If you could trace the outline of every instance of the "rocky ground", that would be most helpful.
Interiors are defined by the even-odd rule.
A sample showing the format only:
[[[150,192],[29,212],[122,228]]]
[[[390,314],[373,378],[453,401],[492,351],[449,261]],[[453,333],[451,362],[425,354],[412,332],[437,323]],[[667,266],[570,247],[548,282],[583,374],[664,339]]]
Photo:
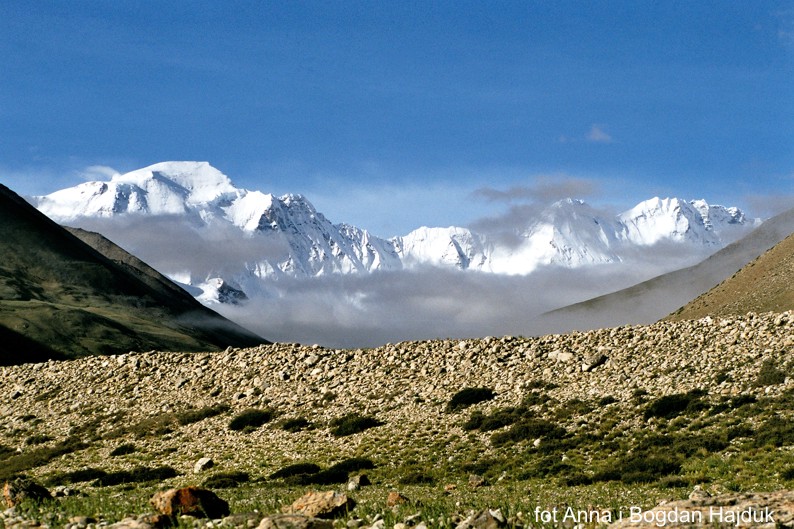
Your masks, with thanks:
[[[300,496],[312,481],[283,483],[270,475],[291,464],[309,462],[324,468],[352,458],[370,461],[369,475],[377,491],[406,488],[431,503],[435,498],[462,514],[497,497],[504,501],[501,487],[540,487],[575,488],[594,497],[609,496],[600,487],[642,492],[636,500],[651,508],[661,496],[680,500],[698,483],[717,492],[791,488],[794,471],[792,408],[794,397],[794,312],[655,324],[531,338],[511,337],[397,343],[366,350],[331,350],[316,346],[278,344],[214,353],[131,352],[123,355],[0,368],[0,480],[20,473],[46,484],[60,483],[88,497],[111,497],[138,490],[141,498],[160,488],[200,484],[215,474],[245,473],[239,488],[230,488],[232,511],[251,508],[250,494],[238,492],[269,488],[273,509]],[[102,484],[101,473],[133,476],[140,469],[163,470],[158,477]],[[657,466],[634,481],[616,467],[635,464],[638,454]],[[492,399],[449,405],[465,387],[490,390]],[[494,485],[471,493],[467,484],[472,473]],[[339,419],[353,413],[354,432],[339,432]],[[254,420],[241,430],[232,427],[233,419],[241,417]],[[213,467],[193,472],[200,458],[211,458]],[[81,481],[75,472],[93,469],[92,479]],[[49,524],[65,523],[70,512],[60,513]],[[528,509],[546,493],[531,498],[522,493]],[[686,448],[686,438],[695,439],[696,451]],[[483,418],[503,421],[486,428]],[[129,509],[146,508],[141,499]]]

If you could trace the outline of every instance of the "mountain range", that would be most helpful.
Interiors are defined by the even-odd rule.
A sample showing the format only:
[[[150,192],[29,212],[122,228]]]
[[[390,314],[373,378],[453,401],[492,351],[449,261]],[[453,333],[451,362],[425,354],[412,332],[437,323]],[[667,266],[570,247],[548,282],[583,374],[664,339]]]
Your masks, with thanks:
[[[519,228],[476,232],[464,227],[421,227],[405,235],[384,239],[350,224],[333,224],[302,195],[279,196],[236,188],[228,177],[205,162],[164,162],[113,177],[108,181],[88,182],[44,196],[30,197],[30,201],[41,211],[58,222],[73,225],[110,226],[110,222],[144,218],[178,219],[199,233],[223,226],[227,235],[245,242],[250,250],[236,267],[192,269],[188,255],[183,263],[164,263],[156,268],[189,288],[202,302],[235,301],[262,289],[261,282],[287,277],[315,277],[333,274],[356,274],[432,267],[475,271],[492,274],[525,275],[545,266],[571,268],[628,262],[641,257],[669,270],[695,262],[747,234],[759,221],[747,218],[739,208],[711,205],[702,200],[688,201],[676,198],[649,199],[618,215],[603,214],[579,199],[560,200],[528,217]],[[125,234],[117,241],[126,246]]]

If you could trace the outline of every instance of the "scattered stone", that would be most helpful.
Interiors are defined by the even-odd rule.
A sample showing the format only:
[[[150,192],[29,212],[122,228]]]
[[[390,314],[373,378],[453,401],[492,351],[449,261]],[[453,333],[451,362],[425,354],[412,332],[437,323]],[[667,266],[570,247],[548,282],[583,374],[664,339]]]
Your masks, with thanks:
[[[197,474],[211,468],[214,467],[214,462],[211,458],[203,457],[198,460],[195,464],[193,470]]]
[[[507,522],[500,509],[492,510],[486,509],[481,511],[473,513],[457,525],[455,529],[496,529],[507,526]]]
[[[279,515],[268,516],[261,520],[258,529],[333,529],[333,521],[308,516],[304,514],[277,514]]]
[[[599,352],[594,354],[586,356],[583,360],[582,365],[582,372],[588,372],[604,364],[608,359],[606,355]]]
[[[24,500],[29,500],[35,502],[54,499],[49,491],[41,485],[31,480],[23,478],[19,478],[6,482],[3,487],[3,496],[6,506],[10,508],[14,507]]]
[[[368,476],[364,474],[359,474],[361,475],[356,475],[350,478],[347,485],[347,491],[354,491],[360,489],[361,487],[371,485],[371,481],[369,480]]]
[[[457,485],[455,484],[445,484],[444,487],[444,492],[448,494],[457,489]]]
[[[258,525],[262,519],[262,514],[255,512],[249,512],[245,513],[233,514],[223,518],[222,525],[238,528],[248,528],[252,529],[258,526]]]
[[[487,480],[483,477],[475,474],[471,474],[468,479],[469,487],[474,488],[479,488],[488,485]]]
[[[409,498],[396,491],[392,491],[388,494],[386,503],[387,507],[393,507],[399,505],[401,505],[412,502]]]
[[[302,514],[310,517],[329,518],[333,518],[346,513],[354,508],[356,503],[353,499],[342,493],[338,493],[334,491],[326,491],[322,492],[314,491],[310,491],[290,505],[282,508],[282,512],[289,514]]]
[[[230,514],[228,503],[220,498],[212,491],[196,487],[188,487],[179,489],[174,489],[158,492],[151,498],[150,503],[158,512],[167,516],[176,516],[184,514],[209,518],[221,518]]]

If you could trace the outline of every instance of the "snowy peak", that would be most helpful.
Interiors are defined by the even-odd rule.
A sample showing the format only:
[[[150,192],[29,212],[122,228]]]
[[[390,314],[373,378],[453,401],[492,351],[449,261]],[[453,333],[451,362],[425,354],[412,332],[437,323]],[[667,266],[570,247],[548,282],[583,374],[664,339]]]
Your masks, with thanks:
[[[645,201],[618,216],[618,220],[623,224],[624,229],[621,235],[629,242],[643,246],[648,246],[664,240],[679,242],[685,241],[712,247],[722,246],[736,239],[745,232],[747,228],[758,224],[753,221],[748,221],[739,209],[707,204],[704,200],[695,200],[687,202],[677,198],[669,198],[661,199],[657,197]]]
[[[207,162],[163,162],[121,175],[115,175],[110,182],[119,182],[130,183],[145,189],[156,189],[160,184],[172,192],[184,196],[185,201],[189,204],[196,204],[209,203],[227,194],[233,194],[238,191],[232,184],[228,177]]]
[[[697,259],[739,238],[755,225],[739,209],[710,205],[703,200],[687,201],[676,198],[652,198],[617,216],[600,211],[580,200],[564,199],[531,213],[517,225],[512,219],[501,232],[479,233],[460,227],[437,228],[423,227],[401,237],[384,240],[354,226],[332,223],[302,195],[290,194],[277,197],[267,193],[236,188],[225,174],[205,162],[163,162],[110,178],[108,182],[89,182],[31,200],[41,211],[60,222],[78,223],[81,217],[110,219],[121,214],[190,216],[192,228],[211,230],[219,223],[239,230],[240,237],[263,248],[252,260],[248,252],[237,277],[221,278],[243,285],[242,274],[262,279],[283,276],[318,276],[433,266],[490,273],[526,275],[545,265],[572,268],[620,262],[659,243],[675,243],[681,254]],[[204,290],[218,292],[207,283]],[[206,281],[206,275],[195,280]]]
[[[40,210],[58,222],[69,222],[81,217],[111,217],[122,214],[177,215],[188,213],[192,207],[231,200],[240,194],[225,175],[205,162],[164,162],[123,174],[114,175],[109,182],[88,182],[41,197],[33,197],[32,202]]]

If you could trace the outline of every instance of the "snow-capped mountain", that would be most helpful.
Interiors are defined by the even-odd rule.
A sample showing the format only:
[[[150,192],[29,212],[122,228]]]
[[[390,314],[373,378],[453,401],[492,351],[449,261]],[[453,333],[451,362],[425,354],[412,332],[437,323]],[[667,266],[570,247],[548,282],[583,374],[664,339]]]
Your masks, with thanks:
[[[111,178],[108,182],[88,182],[47,195],[29,199],[37,208],[58,222],[79,226],[86,218],[111,222],[116,218],[171,216],[187,219],[198,229],[210,229],[218,223],[233,227],[241,240],[253,238],[262,245],[261,255],[246,259],[232,276],[190,277],[192,255],[185,255],[182,268],[161,271],[203,290],[203,301],[243,299],[251,280],[303,277],[407,269],[426,266],[515,275],[527,274],[542,266],[554,265],[569,268],[620,262],[639,248],[651,248],[663,241],[677,244],[683,254],[692,253],[702,257],[741,237],[755,224],[738,209],[709,205],[701,200],[689,202],[678,199],[650,199],[615,217],[601,214],[582,201],[570,199],[559,201],[529,217],[524,225],[507,233],[478,233],[462,227],[434,228],[422,227],[402,237],[383,239],[348,224],[333,224],[303,196],[295,195],[278,196],[236,188],[227,176],[205,162],[164,162]]]

